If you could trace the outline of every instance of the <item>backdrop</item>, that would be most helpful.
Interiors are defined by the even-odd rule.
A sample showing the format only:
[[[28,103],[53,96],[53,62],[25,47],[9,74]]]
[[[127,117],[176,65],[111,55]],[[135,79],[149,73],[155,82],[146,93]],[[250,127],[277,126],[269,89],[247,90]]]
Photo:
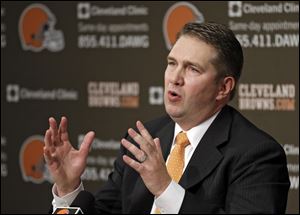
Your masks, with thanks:
[[[86,171],[82,177],[86,189],[95,192],[106,181],[120,145],[120,140],[128,128],[134,125],[136,120],[146,121],[164,114],[163,97],[163,79],[167,56],[177,31],[186,21],[195,20],[199,22],[212,21],[226,24],[234,31],[244,50],[245,64],[242,76],[237,88],[236,97],[231,103],[256,125],[271,134],[284,148],[287,155],[291,184],[287,209],[287,213],[299,213],[299,49],[299,1],[232,1],[164,2],[138,1],[118,2],[114,1],[84,2],[27,2],[1,1],[1,213],[46,213],[51,203],[51,180],[42,156],[43,138],[45,131],[48,127],[48,117],[53,116],[59,121],[61,116],[67,116],[69,120],[69,132],[72,143],[76,148],[80,144],[85,133],[93,129],[97,134],[88,158]]]

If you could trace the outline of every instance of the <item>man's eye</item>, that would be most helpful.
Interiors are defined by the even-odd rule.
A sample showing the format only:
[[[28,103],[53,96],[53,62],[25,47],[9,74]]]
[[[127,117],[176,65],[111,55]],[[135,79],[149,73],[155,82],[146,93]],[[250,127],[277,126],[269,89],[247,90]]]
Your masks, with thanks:
[[[188,69],[193,72],[198,73],[200,72],[197,68],[190,66],[189,65]]]
[[[176,64],[174,63],[176,62],[170,61],[169,60],[168,65],[172,66]]]

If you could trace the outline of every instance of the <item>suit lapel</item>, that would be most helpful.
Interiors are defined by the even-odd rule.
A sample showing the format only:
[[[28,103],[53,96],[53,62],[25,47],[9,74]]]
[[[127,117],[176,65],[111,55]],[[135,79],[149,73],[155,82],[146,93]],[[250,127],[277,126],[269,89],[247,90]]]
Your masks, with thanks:
[[[175,124],[171,119],[170,122],[162,129],[157,133],[157,137],[160,139],[161,147],[165,162],[170,152],[174,135],[174,130]]]
[[[187,189],[202,181],[207,175],[213,171],[213,170],[219,163],[222,160],[223,156],[218,149],[217,146],[227,141],[232,119],[229,110],[228,106],[225,106],[208,129],[198,145],[179,183],[186,189]]]

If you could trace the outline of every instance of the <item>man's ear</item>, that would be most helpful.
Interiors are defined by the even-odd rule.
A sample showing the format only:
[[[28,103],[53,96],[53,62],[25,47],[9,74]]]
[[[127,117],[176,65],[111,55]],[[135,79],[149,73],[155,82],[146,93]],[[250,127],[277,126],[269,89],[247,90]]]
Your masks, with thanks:
[[[231,76],[226,76],[226,77],[221,80],[220,79],[219,86],[220,84],[219,88],[220,86],[219,92],[216,98],[216,100],[221,100],[227,97],[230,98],[230,95],[233,90],[235,86],[235,79]]]

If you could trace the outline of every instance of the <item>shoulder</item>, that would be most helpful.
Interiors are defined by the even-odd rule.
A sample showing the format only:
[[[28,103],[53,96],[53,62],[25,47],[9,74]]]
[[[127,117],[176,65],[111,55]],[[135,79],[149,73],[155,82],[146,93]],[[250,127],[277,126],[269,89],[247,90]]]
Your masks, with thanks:
[[[257,147],[260,148],[264,148],[270,150],[270,149],[284,153],[284,151],[280,143],[272,136],[268,133],[262,129],[258,127],[244,116],[238,111],[232,107],[229,107],[232,117],[232,122],[230,135],[232,141],[237,143],[247,149],[250,150]]]
[[[279,142],[273,137],[262,129],[258,128],[255,124],[251,122],[238,111],[232,107],[228,107],[228,113],[232,118],[227,144],[226,143],[222,149],[223,153],[230,157],[234,157],[236,163],[239,161],[244,164],[244,162],[248,162],[250,166],[256,163],[280,162],[282,164],[286,165],[286,156],[283,148]]]
[[[248,137],[256,138],[260,138],[267,139],[275,141],[275,140],[272,136],[262,129],[260,128],[248,119],[233,107],[229,107],[232,115],[232,128],[236,133],[244,136],[245,137],[250,136]]]

